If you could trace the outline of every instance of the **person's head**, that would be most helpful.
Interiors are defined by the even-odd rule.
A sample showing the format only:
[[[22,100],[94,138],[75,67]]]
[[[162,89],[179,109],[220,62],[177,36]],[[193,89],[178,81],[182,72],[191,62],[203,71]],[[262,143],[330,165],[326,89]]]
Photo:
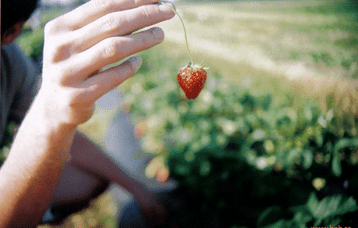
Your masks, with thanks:
[[[25,22],[31,15],[38,5],[38,0],[2,0],[1,3],[1,43],[5,45],[13,42],[17,37],[20,33]]]

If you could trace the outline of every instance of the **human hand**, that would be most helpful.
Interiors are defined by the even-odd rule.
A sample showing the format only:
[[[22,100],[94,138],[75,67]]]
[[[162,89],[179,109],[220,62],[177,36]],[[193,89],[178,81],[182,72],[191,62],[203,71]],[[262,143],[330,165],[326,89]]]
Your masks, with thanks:
[[[75,126],[88,120],[94,112],[94,102],[103,95],[117,86],[137,71],[141,64],[141,58],[133,57],[118,66],[99,72],[103,67],[123,59],[133,54],[154,46],[163,41],[164,35],[160,28],[156,28],[134,33],[135,31],[173,17],[174,13],[164,5],[153,4],[159,0],[93,0],[72,11],[47,23],[45,27],[45,38],[43,72],[43,79],[36,103],[40,103],[41,108],[45,109],[46,116],[61,123]]]

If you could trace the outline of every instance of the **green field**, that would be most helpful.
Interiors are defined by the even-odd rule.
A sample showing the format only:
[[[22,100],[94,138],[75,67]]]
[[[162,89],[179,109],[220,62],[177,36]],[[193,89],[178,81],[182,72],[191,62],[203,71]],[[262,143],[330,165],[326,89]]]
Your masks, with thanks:
[[[267,74],[272,75],[285,76],[289,78],[301,78],[317,76],[330,77],[340,77],[357,78],[358,46],[358,20],[357,5],[347,1],[285,1],[279,2],[271,1],[249,2],[239,2],[183,4],[177,6],[178,11],[182,16],[187,28],[190,46],[197,54],[196,61],[221,69],[221,61],[226,61],[232,65],[228,71],[236,73],[227,77],[235,79],[244,77],[263,71]],[[183,32],[178,18],[162,23],[161,27],[165,30],[167,40],[184,45]]]
[[[178,13],[182,15],[188,34],[189,43],[195,62],[209,67],[209,76],[219,76],[226,81],[236,83],[258,94],[266,92],[272,93],[276,100],[286,99],[285,93],[295,94],[294,101],[297,109],[308,99],[317,100],[325,108],[345,106],[346,113],[342,114],[344,118],[340,124],[354,134],[353,128],[357,127],[358,103],[358,6],[350,1],[340,1],[261,1],[207,2],[203,3],[191,2],[178,2],[177,7]],[[186,54],[183,29],[178,18],[158,24],[165,32],[166,38],[162,44],[141,54],[143,58],[143,67],[138,74],[123,84],[122,89],[127,89],[137,82],[156,80],[164,75],[175,78],[176,70],[190,62]],[[91,205],[90,209],[69,218],[62,227],[114,227],[115,221],[113,217],[114,209],[105,195]],[[17,42],[29,56],[35,57],[42,48],[43,30],[32,32],[27,28]],[[81,127],[86,133],[100,144],[107,126],[103,124],[103,116],[98,116],[96,112],[92,119]],[[69,10],[43,11],[43,23],[54,17]],[[172,84],[164,86],[169,88]],[[147,94],[152,95],[153,91]]]
[[[282,88],[277,88],[278,84],[284,85],[287,83],[299,92],[320,103],[322,107],[328,109],[333,107],[339,102],[342,107],[334,108],[340,111],[358,114],[358,94],[357,90],[358,80],[358,4],[351,1],[250,1],[218,2],[205,3],[185,3],[177,5],[177,10],[183,18],[187,30],[190,48],[194,55],[194,61],[208,66],[227,80],[243,83],[253,83],[261,90],[278,92],[278,97]],[[178,17],[159,25],[165,30],[166,40],[163,45],[168,54],[184,56],[185,44],[183,30]],[[190,61],[188,57],[179,64],[184,65]]]

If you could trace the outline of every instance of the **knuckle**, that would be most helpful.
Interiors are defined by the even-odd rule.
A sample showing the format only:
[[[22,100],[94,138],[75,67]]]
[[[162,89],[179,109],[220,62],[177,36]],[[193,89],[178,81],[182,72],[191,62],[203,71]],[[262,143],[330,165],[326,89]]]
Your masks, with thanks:
[[[141,9],[144,20],[149,20],[151,18],[152,12],[149,8],[150,7],[145,6],[141,6],[140,9]]]
[[[56,49],[59,53],[68,52],[69,50],[71,45],[70,44],[68,41],[62,38],[63,39],[59,39],[55,40],[57,41],[54,45],[55,51]]]
[[[65,104],[66,106],[75,109],[80,109],[84,106],[87,106],[89,102],[88,103],[88,98],[89,96],[86,90],[87,89],[70,89],[70,91],[65,94],[67,95],[64,95],[65,99],[64,98]]]
[[[111,0],[96,0],[93,2],[96,8],[98,9],[107,11],[108,10],[113,6],[113,4]]]
[[[45,47],[49,49],[52,54],[52,62],[59,62],[67,59],[72,55],[74,51],[72,46],[70,42],[66,39],[63,37],[59,37],[58,39],[54,39],[46,46]]]
[[[113,39],[107,39],[103,44],[102,53],[102,57],[105,58],[114,58],[117,54],[117,44],[115,40]]]
[[[106,32],[113,32],[117,31],[121,24],[121,23],[120,19],[117,18],[112,15],[109,15],[103,22],[101,28]]]
[[[134,5],[138,7],[139,6],[145,4],[151,4],[156,3],[159,1],[157,0],[134,0],[133,3],[134,1]]]
[[[45,24],[44,31],[45,35],[49,35],[61,33],[66,30],[67,30],[66,25],[67,24],[63,23],[65,17],[63,15],[50,21]]]
[[[137,7],[141,5],[143,5],[144,1],[142,0],[134,0],[133,2],[135,7]]]
[[[51,35],[54,30],[55,30],[54,27],[55,27],[54,22],[55,24],[54,20],[47,22],[44,27],[44,34],[47,35]]]
[[[78,99],[77,98],[78,95],[76,94],[72,91],[70,91],[70,92],[62,94],[62,98],[63,104],[65,107],[72,107],[76,105]]]
[[[56,79],[57,83],[63,86],[69,86],[73,80],[73,75],[74,73],[72,68],[67,64],[59,64],[62,69],[61,74],[56,77]]]
[[[140,0],[135,0],[133,1],[135,6],[139,6],[140,5],[142,1]]]

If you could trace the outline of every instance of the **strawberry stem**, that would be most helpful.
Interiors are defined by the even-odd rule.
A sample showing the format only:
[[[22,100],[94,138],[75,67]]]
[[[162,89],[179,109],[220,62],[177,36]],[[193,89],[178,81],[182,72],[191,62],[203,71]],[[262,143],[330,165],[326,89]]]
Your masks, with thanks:
[[[191,53],[189,48],[188,41],[187,37],[186,30],[184,23],[181,17],[177,12],[173,3],[169,1],[163,0],[158,3],[163,4],[173,11],[179,18],[183,27],[184,31],[185,39],[186,43],[186,47],[188,55],[189,55],[190,61],[193,64],[194,63],[192,59]]]

